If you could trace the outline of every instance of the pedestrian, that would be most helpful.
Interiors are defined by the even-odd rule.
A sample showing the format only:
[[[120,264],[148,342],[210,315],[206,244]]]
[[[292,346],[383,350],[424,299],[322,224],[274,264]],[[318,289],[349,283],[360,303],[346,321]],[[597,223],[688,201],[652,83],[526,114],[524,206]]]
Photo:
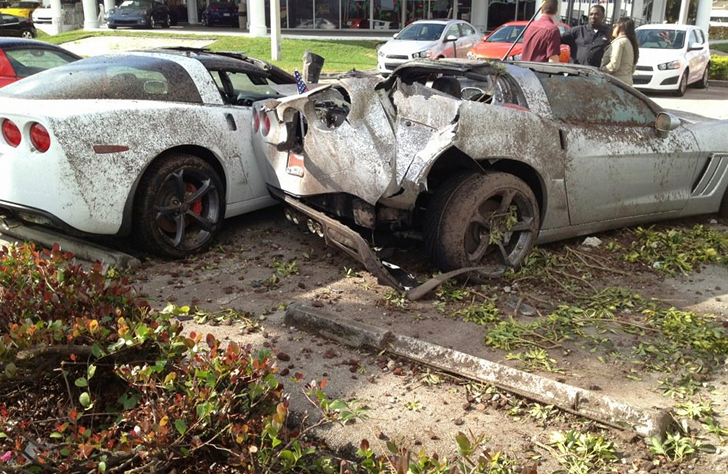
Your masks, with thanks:
[[[589,9],[588,24],[583,24],[572,28],[561,35],[561,41],[570,47],[572,60],[576,64],[600,67],[603,54],[607,46],[610,42],[611,37],[609,28],[602,23],[605,17],[605,8],[601,5],[594,5]]]
[[[633,84],[632,77],[636,69],[639,53],[639,44],[636,37],[634,22],[629,18],[623,17],[615,24],[612,33],[613,40],[606,49],[603,57],[600,69],[610,74],[625,83],[631,86]]]
[[[560,37],[560,33],[554,22],[554,19],[558,11],[558,0],[544,0],[541,17],[529,25],[524,35],[524,44],[520,59],[525,61],[548,62],[559,62],[560,46],[561,42]]]

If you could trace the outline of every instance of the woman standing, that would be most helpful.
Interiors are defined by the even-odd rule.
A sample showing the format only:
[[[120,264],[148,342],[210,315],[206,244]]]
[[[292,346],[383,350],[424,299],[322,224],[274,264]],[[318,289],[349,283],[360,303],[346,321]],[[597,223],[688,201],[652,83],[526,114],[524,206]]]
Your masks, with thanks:
[[[639,55],[639,45],[636,38],[634,23],[630,18],[622,17],[615,25],[612,32],[612,36],[613,40],[606,49],[602,60],[600,70],[608,73],[620,80],[631,86],[633,84],[632,78]]]

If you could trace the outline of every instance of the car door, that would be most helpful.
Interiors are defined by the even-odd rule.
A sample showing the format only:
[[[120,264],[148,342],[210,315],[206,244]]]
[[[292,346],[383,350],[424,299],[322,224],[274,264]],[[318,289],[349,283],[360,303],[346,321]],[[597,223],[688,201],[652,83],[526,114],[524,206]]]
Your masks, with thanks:
[[[639,216],[677,214],[687,204],[698,168],[699,150],[693,134],[682,125],[665,136],[660,136],[655,128],[656,106],[630,88],[612,83],[602,76],[583,77],[560,74],[538,74],[549,100],[553,116],[559,126],[563,147],[566,153],[565,174],[569,213],[571,226],[594,222],[628,220]]]
[[[256,160],[252,146],[252,109],[251,105],[254,100],[268,96],[275,93],[268,85],[267,79],[261,75],[255,75],[249,72],[228,70],[210,70],[222,96],[224,104],[222,108],[228,123],[228,138],[235,146],[241,172],[239,181],[229,188],[228,204],[244,201],[252,201],[269,198],[269,196],[262,171]]]
[[[698,81],[702,78],[704,71],[708,64],[710,56],[708,50],[708,46],[703,39],[703,36],[700,30],[692,27],[688,33],[688,41],[686,47],[686,56],[689,66],[689,84]]]
[[[457,57],[463,58],[467,57],[467,54],[477,42],[480,37],[472,26],[466,23],[461,23],[459,26],[460,33],[457,42]]]

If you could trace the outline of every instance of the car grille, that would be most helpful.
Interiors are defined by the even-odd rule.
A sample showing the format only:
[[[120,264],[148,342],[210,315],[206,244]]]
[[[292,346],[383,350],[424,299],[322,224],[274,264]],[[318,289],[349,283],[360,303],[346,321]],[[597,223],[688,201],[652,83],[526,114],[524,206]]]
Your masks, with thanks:
[[[388,59],[399,60],[407,60],[410,58],[406,55],[388,55],[387,57]]]
[[[393,70],[400,66],[402,64],[400,63],[385,63],[384,65],[387,70]]]
[[[652,77],[651,75],[649,76],[633,76],[633,85],[643,85],[648,84],[652,81]]]
[[[653,67],[651,66],[636,66],[636,70],[639,71],[653,71]]]

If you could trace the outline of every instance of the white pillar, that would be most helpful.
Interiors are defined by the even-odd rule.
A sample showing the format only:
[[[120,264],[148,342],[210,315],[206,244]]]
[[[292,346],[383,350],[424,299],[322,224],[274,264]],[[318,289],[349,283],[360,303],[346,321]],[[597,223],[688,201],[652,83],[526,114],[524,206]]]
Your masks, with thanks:
[[[98,16],[96,0],[83,0],[84,25],[84,29],[93,29],[98,28],[98,21],[97,16]]]
[[[52,21],[52,28],[55,35],[62,33],[62,9],[61,0],[51,0],[50,7],[51,5]]]
[[[104,0],[104,12],[111,12],[115,7],[115,1],[113,0]],[[103,21],[105,22],[105,18]]]
[[[265,23],[265,7],[264,0],[251,0],[250,3],[248,13],[250,24],[249,33],[251,37],[265,37],[267,34],[267,29]]]
[[[198,11],[198,5],[197,0],[187,0],[187,6],[188,24],[193,25],[199,24]]]
[[[688,14],[690,2],[690,0],[681,0],[681,6],[679,14],[679,18],[677,23],[683,25],[687,24]]]
[[[480,2],[473,2],[472,5],[470,23],[476,27],[481,33],[485,33],[487,29],[488,11],[488,0]]]
[[[666,13],[666,0],[654,0],[652,5],[652,9],[651,14],[650,23],[662,23],[665,21]]]
[[[712,6],[712,0],[699,0],[697,11],[696,24],[701,29],[707,34],[709,29],[709,25],[710,17]]]
[[[281,37],[280,14],[280,0],[270,0],[271,35],[271,60],[276,61],[281,61]]]

